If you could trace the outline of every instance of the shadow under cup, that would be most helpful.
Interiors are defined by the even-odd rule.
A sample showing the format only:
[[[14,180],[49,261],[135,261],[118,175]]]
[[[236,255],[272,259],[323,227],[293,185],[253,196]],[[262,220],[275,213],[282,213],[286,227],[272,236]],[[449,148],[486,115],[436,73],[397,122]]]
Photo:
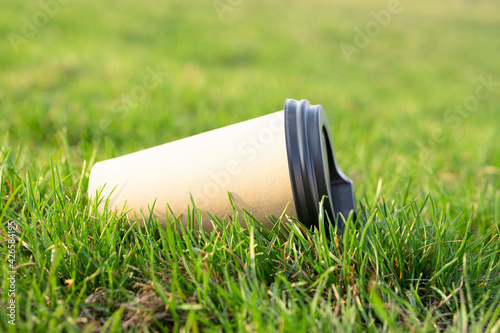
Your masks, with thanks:
[[[339,233],[343,231],[344,224],[340,214],[346,219],[350,211],[356,212],[352,181],[341,172],[337,165],[326,114],[320,105],[312,105],[305,100],[286,99],[284,110],[267,115],[112,159],[96,163],[91,171],[88,192],[91,199],[99,198],[99,212],[103,213],[105,209],[126,212],[130,219],[141,222],[153,212],[163,223],[175,216],[186,226],[192,199],[201,212],[203,230],[210,231],[215,227],[208,213],[221,219],[233,215],[229,194],[236,209],[247,211],[268,229],[273,227],[271,216],[278,218],[284,213],[287,218],[296,218],[309,227],[317,226],[322,198],[324,211],[332,222],[336,221]]]

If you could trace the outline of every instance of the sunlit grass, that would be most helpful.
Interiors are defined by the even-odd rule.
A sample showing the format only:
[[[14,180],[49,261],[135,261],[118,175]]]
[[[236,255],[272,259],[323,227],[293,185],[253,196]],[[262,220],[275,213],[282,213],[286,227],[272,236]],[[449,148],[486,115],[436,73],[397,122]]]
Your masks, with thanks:
[[[0,309],[8,307],[8,221],[16,221],[17,330],[28,332],[53,331],[150,331],[166,329],[200,331],[424,331],[500,331],[500,168],[500,118],[498,114],[500,87],[493,85],[490,95],[472,110],[456,111],[484,80],[500,81],[498,3],[493,1],[403,2],[404,10],[348,63],[339,46],[354,41],[357,26],[363,28],[373,17],[369,11],[387,8],[387,1],[242,2],[220,20],[211,2],[106,1],[70,1],[15,53],[7,34],[22,33],[23,17],[29,19],[41,9],[38,2],[6,1],[0,15],[0,111],[0,198],[2,269]],[[201,234],[185,228],[182,233],[176,220],[163,226],[153,217],[142,227],[112,212],[99,216],[86,195],[89,172],[95,162],[280,110],[286,98],[305,98],[326,108],[339,164],[355,182],[359,221],[348,220],[344,234],[327,240],[322,232],[306,230],[297,220],[286,227],[281,217],[272,231],[264,231],[248,212],[235,212],[235,219],[215,220],[218,232]],[[119,107],[123,97],[142,84],[148,68],[158,68],[167,73],[159,85],[126,111]],[[15,332],[4,309],[0,311],[0,330]],[[319,228],[330,228],[327,217],[319,216]],[[195,209],[189,223],[200,222]]]

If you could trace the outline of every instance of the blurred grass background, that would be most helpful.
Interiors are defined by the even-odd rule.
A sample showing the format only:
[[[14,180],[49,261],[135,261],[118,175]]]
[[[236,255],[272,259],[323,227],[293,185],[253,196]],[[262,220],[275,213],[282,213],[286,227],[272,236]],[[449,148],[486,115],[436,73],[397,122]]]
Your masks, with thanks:
[[[36,2],[5,0],[0,11],[0,130],[2,149],[36,168],[46,168],[50,157],[64,159],[66,138],[76,173],[81,172],[83,164],[135,151],[280,110],[286,98],[307,99],[314,104],[321,104],[328,114],[339,165],[354,181],[357,198],[370,209],[382,198],[389,202],[407,194],[408,200],[431,193],[434,201],[452,220],[463,212],[456,225],[463,229],[469,214],[473,214],[472,228],[480,235],[497,223],[500,182],[500,60],[500,3],[495,1],[399,1],[402,11],[348,61],[342,52],[341,43],[355,44],[356,28],[363,30],[374,19],[371,12],[387,9],[387,1],[245,1],[238,2],[220,1],[90,1],[73,0],[63,5],[55,0]],[[150,68],[167,73],[158,86],[133,101],[134,106],[124,109],[121,101],[142,86]],[[474,94],[482,79],[497,82],[492,93],[473,110],[459,112],[456,108]],[[47,4],[55,13],[27,35],[22,32],[36,16],[45,13]],[[227,5],[222,19],[214,6],[217,2]],[[15,171],[22,180],[25,176],[26,167]]]
[[[480,77],[500,82],[500,34],[499,3],[492,1],[400,1],[401,12],[392,16],[390,23],[348,62],[340,47],[344,42],[355,46],[356,26],[363,31],[367,23],[374,20],[371,11],[387,10],[389,2],[381,1],[238,2],[182,1],[70,1],[65,5],[54,0],[44,2],[55,14],[18,45],[12,42],[12,33],[22,37],[26,22],[36,23],[32,17],[48,11],[38,2],[4,1],[0,15],[0,69],[0,128],[5,146],[22,146],[38,162],[43,163],[60,149],[59,133],[64,129],[77,161],[89,160],[95,148],[100,159],[156,145],[282,109],[285,98],[306,99],[325,108],[329,116],[340,165],[355,181],[358,198],[365,196],[372,202],[382,180],[381,195],[389,200],[407,187],[411,179],[410,196],[431,192],[437,194],[454,215],[475,205],[480,223],[491,221],[493,197],[499,188],[500,143],[500,86],[473,111],[461,115],[452,109],[474,93]],[[148,73],[146,68],[159,69],[167,74],[163,81],[126,111],[119,107],[123,96],[130,96]],[[215,4],[225,4],[222,14],[218,13]],[[453,122],[447,120],[446,111],[453,115]]]

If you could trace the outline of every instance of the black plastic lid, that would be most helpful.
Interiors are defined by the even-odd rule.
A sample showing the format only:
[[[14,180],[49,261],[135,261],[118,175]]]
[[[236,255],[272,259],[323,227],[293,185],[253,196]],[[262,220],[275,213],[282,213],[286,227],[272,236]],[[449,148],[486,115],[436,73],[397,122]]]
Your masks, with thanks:
[[[332,223],[337,220],[339,233],[344,231],[344,223],[339,214],[343,215],[346,219],[351,210],[356,214],[356,208],[352,180],[345,176],[337,165],[327,119],[324,109],[319,105],[312,105],[306,100],[299,101],[287,98],[284,109],[286,143],[290,175],[295,206],[299,221],[308,226],[317,226],[319,214],[319,204],[323,196],[327,197],[324,202],[324,208]]]

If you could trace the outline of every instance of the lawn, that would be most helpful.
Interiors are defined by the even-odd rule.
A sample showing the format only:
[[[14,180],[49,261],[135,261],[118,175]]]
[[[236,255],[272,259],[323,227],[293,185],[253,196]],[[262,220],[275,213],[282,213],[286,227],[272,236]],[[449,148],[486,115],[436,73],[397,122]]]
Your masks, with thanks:
[[[409,1],[235,1],[136,1],[58,0],[25,1],[5,0],[0,11],[0,204],[2,268],[0,288],[0,331],[10,332],[229,331],[272,332],[330,331],[500,332],[500,2],[491,0]],[[96,202],[87,198],[88,177],[93,163],[281,110],[286,98],[303,99],[323,106],[328,115],[339,165],[354,182],[359,219],[348,219],[343,235],[328,240],[322,234],[330,225],[323,215],[318,217],[319,230],[306,230],[298,221],[288,224],[289,233],[284,233],[281,219],[270,233],[263,232],[250,213],[235,212],[235,222],[216,220],[221,228],[215,233],[176,232],[176,220],[164,227],[153,217],[141,228],[117,213],[96,214]],[[155,85],[144,86],[147,75],[155,77]]]

